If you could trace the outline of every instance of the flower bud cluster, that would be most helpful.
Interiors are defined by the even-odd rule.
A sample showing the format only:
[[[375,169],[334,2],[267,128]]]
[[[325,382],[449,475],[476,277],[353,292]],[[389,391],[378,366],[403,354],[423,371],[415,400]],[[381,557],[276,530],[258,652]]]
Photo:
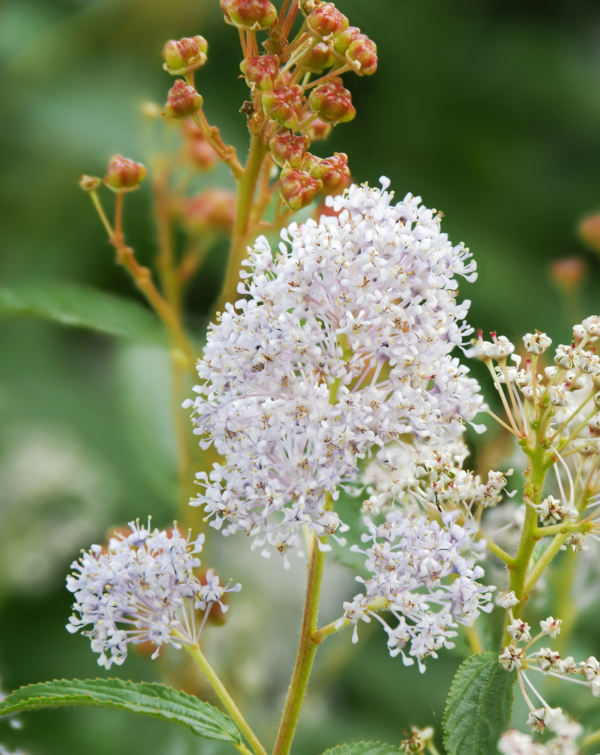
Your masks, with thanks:
[[[434,507],[438,510],[451,510],[459,508],[471,511],[478,507],[488,508],[501,501],[511,470],[505,473],[490,471],[486,482],[473,472],[462,467],[469,449],[462,439],[453,439],[446,444],[436,446],[426,443],[415,442],[409,443],[403,442],[381,449],[365,470],[364,479],[370,497],[362,504],[367,511],[375,513],[394,503],[406,506],[415,505],[420,508]]]
[[[239,591],[240,585],[222,585],[214,571],[208,570],[202,579],[194,574],[200,563],[198,556],[202,549],[204,536],[200,535],[194,540],[181,534],[175,525],[165,532],[131,521],[128,532],[117,532],[109,541],[106,547],[95,545],[70,566],[74,571],[67,579],[67,589],[75,595],[74,612],[66,626],[70,633],[80,632],[91,639],[92,651],[99,653],[98,664],[108,669],[113,663],[120,665],[125,661],[129,644],[138,645],[149,642],[156,648],[152,657],[157,657],[161,647],[167,643],[177,648],[184,644],[196,644],[212,608],[217,607],[222,611],[228,610],[224,600],[225,592]]]
[[[285,551],[299,543],[303,524],[320,537],[340,531],[346,513],[333,511],[329,495],[339,486],[360,481],[359,462],[372,448],[398,442],[407,432],[424,441],[461,436],[464,420],[471,421],[483,403],[476,383],[450,354],[470,332],[463,320],[470,302],[457,303],[456,290],[459,276],[472,281],[475,269],[464,246],[452,246],[440,229],[440,217],[410,195],[394,205],[385,180],[381,190],[358,185],[330,201],[337,214],[284,229],[275,259],[266,238],[257,239],[238,290],[247,297],[227,307],[218,324],[210,326],[204,353],[196,368],[201,380],[195,401],[188,401],[202,446],[213,444],[225,460],[199,479],[202,491],[196,500],[217,527],[224,526],[226,534],[242,529],[253,536],[257,547]]]
[[[252,131],[263,130],[274,162],[281,168],[280,198],[291,211],[308,205],[319,195],[336,194],[348,186],[350,179],[347,156],[341,153],[322,159],[309,152],[311,142],[326,137],[332,126],[352,120],[356,114],[350,91],[345,88],[339,74],[349,69],[361,75],[370,75],[377,69],[377,53],[375,44],[356,27],[350,27],[348,18],[338,10],[332,2],[300,3],[300,9],[306,18],[306,29],[289,45],[284,41],[274,44],[276,32],[272,31],[266,54],[258,55],[254,47],[242,60],[240,67],[251,93],[252,113],[250,125]],[[271,3],[258,0],[221,0],[226,21],[249,33],[275,27],[277,18]],[[289,12],[293,17],[298,9],[294,4]],[[310,81],[313,75],[319,76],[318,81]]]
[[[356,628],[359,620],[369,622],[373,617],[381,623],[388,637],[388,648],[391,656],[401,655],[405,665],[412,665],[416,658],[420,670],[424,671],[424,659],[436,656],[441,647],[451,648],[459,624],[471,626],[481,611],[492,611],[492,588],[478,582],[485,573],[475,562],[481,551],[474,539],[476,529],[473,525],[458,526],[455,514],[445,513],[441,514],[442,524],[416,514],[408,515],[400,509],[394,509],[386,515],[384,523],[379,525],[368,522],[368,533],[361,537],[366,549],[354,545],[353,550],[366,556],[365,567],[372,574],[366,579],[356,577],[364,586],[364,593],[359,594],[350,602],[344,603],[345,619],[355,625],[353,641],[357,641]],[[379,614],[380,610],[389,611],[391,618],[387,622]]]

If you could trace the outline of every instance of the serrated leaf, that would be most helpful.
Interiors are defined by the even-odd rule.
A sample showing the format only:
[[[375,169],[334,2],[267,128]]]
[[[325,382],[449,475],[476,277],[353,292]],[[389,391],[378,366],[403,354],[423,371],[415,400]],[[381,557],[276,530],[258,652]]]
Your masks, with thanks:
[[[189,694],[159,683],[135,682],[112,678],[105,679],[71,680],[57,680],[23,686],[0,700],[0,716],[26,711],[65,706],[87,706],[117,708],[183,724],[188,727],[197,735],[209,739],[239,744],[241,737],[233,721],[221,711]]]
[[[114,336],[128,338],[148,343],[161,344],[167,343],[164,330],[158,318],[148,309],[138,302],[68,281],[39,281],[14,286],[10,288],[0,288],[0,317],[28,315],[50,320],[64,325],[89,329]]]
[[[398,747],[379,742],[369,741],[364,742],[357,742],[342,744],[326,750],[322,755],[394,755],[402,752]]]
[[[508,728],[512,707],[515,672],[507,672],[498,661],[498,654],[491,650],[468,658],[461,664],[456,673],[449,692],[443,718],[444,742],[448,755],[486,755],[496,751],[500,735]]]

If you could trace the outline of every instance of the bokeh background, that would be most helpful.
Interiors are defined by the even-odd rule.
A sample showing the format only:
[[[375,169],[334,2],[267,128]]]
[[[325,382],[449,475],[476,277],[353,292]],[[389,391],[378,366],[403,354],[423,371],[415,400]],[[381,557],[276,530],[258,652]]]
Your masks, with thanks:
[[[143,161],[154,138],[139,110],[143,101],[163,102],[171,80],[161,69],[160,50],[165,39],[201,33],[211,42],[209,62],[197,78],[208,115],[243,152],[247,137],[240,109],[246,89],[238,77],[239,47],[235,30],[223,24],[217,0],[5,0],[0,10],[0,54],[3,81],[0,300],[0,678],[4,689],[47,678],[102,675],[85,640],[64,631],[70,605],[63,579],[80,548],[103,539],[108,526],[151,513],[159,526],[176,517],[176,455],[171,413],[168,356],[151,338],[116,338],[13,312],[31,309],[56,282],[69,281],[135,300],[139,297],[124,272],[118,268],[88,198],[76,187],[80,173],[100,173],[114,151]],[[576,226],[582,215],[600,208],[600,5],[594,0],[419,0],[339,0],[338,7],[379,44],[380,69],[373,78],[347,77],[359,115],[353,122],[335,129],[325,149],[348,152],[354,178],[374,182],[385,173],[400,196],[409,190],[443,211],[450,239],[466,241],[477,258],[480,276],[468,291],[473,326],[517,336],[536,327],[564,340],[574,319],[600,311],[600,258],[577,239]],[[444,697],[463,648],[443,654],[424,677],[388,658],[383,637],[375,632],[353,649],[348,634],[333,641],[318,664],[295,752],[311,754],[342,740],[376,738],[396,742],[411,723],[439,726]],[[227,627],[210,630],[209,645],[216,664],[238,690],[248,714],[267,735],[276,721],[295,647],[303,577],[300,564],[287,573],[255,554],[231,562],[232,546],[219,544],[210,553],[225,575],[244,580],[244,592],[232,609]],[[18,728],[0,723],[0,743],[41,755],[152,753],[221,753],[221,749],[165,724],[123,713],[75,710],[24,716]],[[202,321],[219,287],[226,243],[219,242],[188,297],[188,324],[201,340]],[[128,203],[127,230],[142,259],[151,259],[155,241],[147,186]],[[188,670],[169,657],[157,665],[133,654],[119,674],[138,679],[159,679],[161,672],[181,682]],[[585,275],[575,295],[567,297],[550,274],[553,261],[574,255],[585,264]],[[329,577],[324,615],[333,618],[352,587],[351,575],[340,568]],[[573,652],[598,652],[597,611],[592,607],[581,615]],[[114,330],[129,332],[116,313]],[[585,698],[586,715],[600,717]],[[226,187],[224,171],[213,178]]]

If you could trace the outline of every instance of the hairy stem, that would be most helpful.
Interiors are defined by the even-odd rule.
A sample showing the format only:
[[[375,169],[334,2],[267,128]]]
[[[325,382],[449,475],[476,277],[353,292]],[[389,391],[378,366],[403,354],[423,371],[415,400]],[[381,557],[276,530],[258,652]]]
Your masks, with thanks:
[[[315,656],[319,643],[314,638],[317,627],[318,611],[321,585],[323,574],[325,557],[319,546],[318,538],[313,536],[312,550],[308,566],[308,576],[304,610],[296,659],[275,745],[273,751],[273,755],[288,755],[292,744]]]

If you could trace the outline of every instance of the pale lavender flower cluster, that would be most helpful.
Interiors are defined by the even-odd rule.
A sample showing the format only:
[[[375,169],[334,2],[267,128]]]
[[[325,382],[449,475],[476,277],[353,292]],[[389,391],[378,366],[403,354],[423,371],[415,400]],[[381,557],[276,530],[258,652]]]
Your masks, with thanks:
[[[493,588],[478,582],[485,572],[476,563],[479,548],[474,543],[474,526],[469,523],[462,526],[457,523],[455,513],[442,513],[442,525],[424,516],[393,509],[388,513],[384,522],[378,525],[370,523],[369,532],[361,538],[368,545],[364,551],[355,545],[353,549],[366,555],[366,569],[372,573],[367,579],[356,577],[366,588],[350,602],[344,604],[345,619],[355,625],[353,641],[357,642],[357,625],[360,620],[369,622],[372,616],[381,623],[388,637],[388,647],[392,656],[401,654],[405,665],[412,665],[416,657],[420,670],[424,670],[423,659],[436,656],[441,647],[452,647],[457,625],[471,626],[481,611],[491,612]],[[377,612],[386,610],[393,619],[385,621]]]
[[[228,607],[222,602],[225,592],[240,590],[240,585],[222,585],[214,572],[207,570],[203,581],[193,572],[199,565],[204,536],[191,540],[190,536],[184,537],[175,525],[167,532],[142,526],[137,522],[131,522],[129,534],[118,534],[111,538],[106,549],[96,544],[72,564],[73,574],[67,578],[67,589],[75,595],[74,612],[66,628],[72,633],[79,631],[91,638],[92,651],[99,653],[98,664],[108,668],[114,663],[120,666],[125,660],[129,643],[138,644],[149,642],[155,646],[154,659],[164,643],[179,647],[183,644],[196,644],[212,607],[217,603],[224,612]],[[196,616],[197,611],[204,612],[201,618]]]
[[[375,447],[383,447],[408,433],[423,441],[461,436],[464,420],[471,421],[483,403],[476,383],[451,353],[472,332],[464,321],[470,302],[457,303],[457,278],[475,279],[475,265],[464,245],[453,246],[440,228],[440,216],[410,194],[395,205],[384,178],[381,190],[356,185],[330,202],[335,213],[285,229],[275,256],[265,238],[256,240],[238,291],[247,297],[226,308],[217,325],[212,325],[198,370],[197,399],[188,402],[202,447],[212,444],[225,459],[208,474],[198,474],[201,491],[194,503],[203,506],[213,525],[228,534],[240,530],[249,533],[266,556],[274,548],[283,553],[298,545],[303,524],[319,536],[344,532],[343,513],[332,511],[337,488],[359,479],[358,463]]]

